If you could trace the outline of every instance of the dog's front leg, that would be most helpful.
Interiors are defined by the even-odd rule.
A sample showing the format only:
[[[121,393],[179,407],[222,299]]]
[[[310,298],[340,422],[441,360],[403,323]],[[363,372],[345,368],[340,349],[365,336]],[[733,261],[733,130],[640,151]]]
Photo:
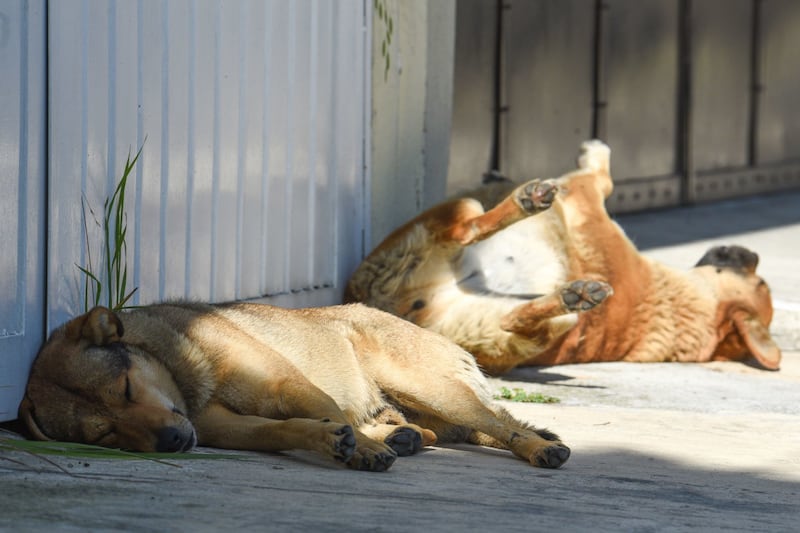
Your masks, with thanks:
[[[527,303],[519,305],[502,318],[500,325],[503,330],[529,337],[533,337],[542,334],[543,322],[548,319],[576,312],[588,311],[601,303],[613,293],[612,287],[605,282],[590,280],[575,280],[562,286],[555,292],[534,299]],[[559,335],[564,331],[553,331],[551,339]]]
[[[395,460],[396,454],[389,448],[381,443],[374,443],[381,446],[370,446],[366,437],[355,431],[350,425],[328,419],[316,420],[305,418],[292,418],[285,420],[277,420],[256,416],[238,414],[215,402],[210,405],[193,420],[200,444],[219,448],[275,452],[296,449],[310,450],[344,463],[353,468],[375,471],[386,471]]]
[[[514,189],[511,194],[490,210],[476,217],[461,221],[455,224],[448,229],[447,239],[456,241],[465,246],[486,239],[501,230],[516,222],[545,210],[549,208],[554,200],[558,189],[552,180],[532,180]]]

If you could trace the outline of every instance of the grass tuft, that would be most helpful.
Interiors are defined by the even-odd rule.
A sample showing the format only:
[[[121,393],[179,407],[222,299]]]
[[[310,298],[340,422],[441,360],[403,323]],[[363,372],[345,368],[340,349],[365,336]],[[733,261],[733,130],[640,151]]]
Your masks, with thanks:
[[[127,215],[125,210],[128,179],[143,150],[143,144],[132,159],[129,151],[122,174],[111,196],[107,197],[103,205],[102,221],[99,220],[84,196],[81,203],[84,229],[86,237],[87,265],[75,265],[84,276],[84,312],[95,306],[100,305],[105,296],[105,305],[114,312],[128,307],[127,304],[138,288],[128,291],[127,254]],[[97,226],[102,228],[103,237],[101,258],[102,262],[99,266],[94,264],[87,223],[87,210]],[[104,273],[104,277],[96,271],[98,267]]]
[[[494,397],[495,399],[515,402],[528,403],[559,403],[561,399],[554,397],[539,393],[527,392],[521,388],[516,388],[510,389],[506,387],[501,387],[500,391]]]

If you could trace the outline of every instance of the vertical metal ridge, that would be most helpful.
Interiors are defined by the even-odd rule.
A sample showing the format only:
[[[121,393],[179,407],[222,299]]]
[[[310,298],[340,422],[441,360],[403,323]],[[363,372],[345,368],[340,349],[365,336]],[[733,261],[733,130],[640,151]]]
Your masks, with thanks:
[[[211,301],[214,301],[216,296],[217,274],[218,267],[217,262],[219,212],[220,168],[220,113],[221,109],[220,94],[221,89],[220,76],[221,16],[221,2],[217,2],[216,7],[216,14],[214,22],[213,85],[213,106],[212,133],[213,139],[212,160],[211,237],[210,272],[209,293]]]
[[[144,145],[144,118],[143,101],[144,85],[143,62],[144,58],[143,45],[143,0],[139,0],[137,4],[136,37],[136,67],[137,121],[137,131],[136,135],[138,147]],[[141,218],[143,187],[143,164],[146,157],[143,150],[142,156],[136,166],[135,201],[134,234],[133,287],[141,287],[141,264],[142,248],[141,231]],[[138,290],[133,295],[134,304],[139,306],[142,291]]]
[[[342,235],[338,232],[343,228],[340,222],[339,174],[339,162],[340,140],[337,130],[339,122],[340,70],[337,60],[339,56],[339,34],[331,30],[330,60],[332,65],[331,74],[331,92],[329,102],[331,116],[330,121],[332,130],[328,166],[330,189],[328,193],[329,201],[332,207],[329,220],[333,234],[332,242],[333,250],[332,280],[336,288],[339,283],[341,244]],[[360,100],[360,124],[363,134],[358,141],[358,149],[354,151],[359,159],[359,164],[353,169],[361,174],[354,179],[353,185],[361,185],[361,191],[356,193],[356,204],[363,215],[368,207],[367,192],[369,184],[368,176],[369,138],[368,134],[371,115],[371,99],[363,96]],[[372,0],[363,0],[361,8],[362,15],[361,24],[361,46],[356,48],[370,50],[371,40]],[[371,61],[363,61],[363,56],[359,55],[356,63],[364,69],[365,75],[359,88],[362,93],[371,95]],[[369,230],[363,220],[359,220],[360,226],[357,237],[361,239],[358,248],[362,255],[366,252],[366,240]],[[332,11],[330,25],[332,29],[340,27],[341,7],[338,3]],[[356,238],[354,234],[347,233],[343,238]]]
[[[116,116],[116,91],[117,71],[116,66],[117,44],[115,26],[117,17],[116,0],[111,0],[108,4],[108,13],[107,17],[108,31],[108,54],[107,59],[108,77],[109,81],[107,90],[108,92],[108,106],[107,111],[108,115],[107,132],[107,170],[108,174],[107,178],[109,190],[113,191],[115,186],[117,169],[116,166],[116,152],[117,144],[116,127],[117,123]]]
[[[308,192],[308,213],[307,258],[307,284],[313,284],[316,264],[317,248],[315,244],[316,225],[317,221],[316,190],[318,185],[317,170],[317,119],[318,106],[317,100],[318,70],[319,60],[318,17],[319,6],[318,2],[312,0],[311,9],[310,53],[311,57],[309,63],[310,74],[309,78],[310,86],[309,96],[310,120],[309,128],[310,132]]]
[[[80,190],[85,195],[87,188],[87,176],[88,164],[87,160],[88,144],[88,63],[87,59],[88,51],[88,0],[83,0],[81,7],[81,56],[79,60],[79,66],[81,74],[81,102],[80,119],[81,123],[80,128],[81,133],[80,144]],[[81,265],[86,265],[86,248],[84,244],[87,238],[85,226],[81,224],[80,261]]]
[[[246,174],[247,125],[246,100],[247,90],[248,33],[247,28],[249,17],[248,3],[244,2],[240,4],[239,35],[238,94],[238,114],[237,121],[238,133],[237,156],[237,185],[235,244],[234,287],[235,298],[239,300],[242,296],[241,286],[242,280],[244,216],[244,200],[246,184],[245,178]]]
[[[187,191],[185,239],[186,243],[186,248],[184,268],[184,297],[189,298],[191,291],[192,261],[192,244],[193,208],[195,196],[196,126],[196,44],[197,40],[196,31],[196,5],[191,1],[188,7],[189,11],[188,24],[189,41],[188,52],[188,71],[187,152]]]
[[[30,7],[28,3],[24,3],[21,10],[20,33],[20,51],[19,84],[20,88],[19,103],[18,199],[18,226],[17,261],[16,308],[18,315],[18,334],[23,335],[26,329],[27,301],[27,279],[28,270],[26,266],[29,245],[39,246],[28,242],[28,216],[29,150],[29,129],[28,125],[29,105],[28,91],[29,87],[29,66],[30,54],[29,43]]]
[[[762,9],[763,5],[762,0],[752,0],[751,35],[750,34],[751,54],[749,59],[750,79],[750,100],[748,114],[749,127],[748,136],[748,152],[747,156],[748,166],[757,166],[759,159],[758,149],[759,115],[759,106],[762,88],[761,69],[761,39]]]
[[[678,90],[677,122],[676,133],[676,153],[677,171],[681,176],[682,183],[681,190],[681,203],[690,204],[696,202],[696,175],[693,156],[692,99],[692,0],[680,0],[678,7]]]
[[[361,191],[362,196],[360,205],[362,216],[361,224],[362,230],[361,234],[360,259],[366,256],[371,245],[372,238],[370,221],[371,217],[371,162],[371,142],[372,130],[371,126],[372,102],[372,64],[370,60],[372,37],[373,1],[363,0],[363,12],[361,49],[362,53],[360,59],[365,71],[365,75],[362,81],[362,125],[363,133],[361,145],[362,174]],[[340,228],[338,205],[335,209],[335,227]],[[339,261],[336,260],[336,279],[339,279]],[[335,74],[334,88],[338,87],[338,75]],[[338,9],[334,15],[337,24],[339,11]],[[335,240],[338,248],[338,239]],[[336,197],[338,202],[338,192]]]
[[[267,267],[269,258],[268,205],[270,198],[269,192],[270,138],[269,115],[270,105],[270,92],[271,43],[272,3],[267,3],[265,7],[264,34],[264,66],[263,79],[262,138],[261,208],[260,212],[261,220],[261,260],[259,272],[259,292],[264,295],[267,291]]]
[[[159,217],[161,228],[159,237],[158,278],[158,296],[160,300],[165,298],[166,273],[167,269],[167,248],[166,241],[170,222],[168,218],[169,188],[170,177],[169,172],[169,149],[170,143],[169,120],[170,111],[169,88],[169,13],[168,0],[162,0],[161,7],[161,35],[162,39],[161,56],[161,89],[160,130],[161,142],[159,158],[160,168],[160,194]]]
[[[503,25],[504,11],[506,7],[505,0],[496,0],[495,41],[493,73],[493,104],[492,127],[491,145],[489,167],[486,171],[500,170],[501,164],[502,143],[501,118],[503,107],[503,100],[502,95],[503,87],[503,79],[502,81],[503,70],[502,66],[504,49],[503,44]]]
[[[286,150],[286,161],[284,181],[284,204],[290,214],[292,209],[294,166],[294,153],[295,141],[292,128],[292,112],[294,104],[295,82],[295,70],[297,26],[296,2],[289,2],[289,26],[293,33],[288,39],[287,59],[288,69],[287,80],[288,84],[287,94],[286,133],[287,137]],[[284,266],[282,291],[287,291],[291,289],[291,248],[292,216],[287,216],[284,230],[283,249]]]
[[[595,0],[594,17],[594,39],[593,62],[593,81],[592,137],[598,139],[604,139],[606,135],[606,114],[605,109],[607,104],[606,100],[605,73],[605,59],[606,51],[604,31],[605,23],[606,0]]]
[[[49,189],[50,177],[50,151],[51,145],[50,132],[51,118],[50,120],[51,84],[50,63],[51,59],[50,52],[50,38],[51,26],[49,6],[43,2],[44,20],[44,52],[43,79],[44,85],[43,140],[42,155],[43,163],[42,170],[44,174],[44,183],[42,188],[44,196],[42,204],[43,209],[42,218],[42,230],[40,234],[44,233],[45,241],[43,252],[42,272],[43,274],[42,287],[44,295],[44,307],[41,312],[43,330],[42,337],[43,339],[50,327],[50,302],[49,295],[50,286],[48,273],[51,255],[51,244],[54,237],[49,230],[54,217],[51,217],[51,206],[49,201],[50,193]]]

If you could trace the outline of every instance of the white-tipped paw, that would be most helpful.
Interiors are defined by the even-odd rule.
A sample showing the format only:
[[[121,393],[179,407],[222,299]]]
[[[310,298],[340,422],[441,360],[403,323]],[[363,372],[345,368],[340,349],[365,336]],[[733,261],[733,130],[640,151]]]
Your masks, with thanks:
[[[609,171],[610,163],[610,149],[606,144],[599,140],[590,140],[582,143],[581,148],[581,152],[578,159],[578,164],[580,169]]]

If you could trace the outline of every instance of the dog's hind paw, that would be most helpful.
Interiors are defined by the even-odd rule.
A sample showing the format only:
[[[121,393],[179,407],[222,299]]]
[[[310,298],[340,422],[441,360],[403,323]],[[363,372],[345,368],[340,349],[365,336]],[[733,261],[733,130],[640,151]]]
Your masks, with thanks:
[[[608,284],[601,281],[585,280],[577,280],[568,284],[561,289],[561,295],[565,308],[569,311],[577,312],[590,310],[601,303],[613,293],[612,287]]]
[[[415,454],[419,452],[423,445],[423,440],[422,435],[411,427],[405,426],[398,427],[398,428],[384,440],[384,443],[394,450],[398,456],[407,456]]]
[[[570,456],[571,452],[569,448],[561,443],[557,445],[549,446],[542,449],[533,454],[530,458],[530,462],[534,466],[545,468],[558,468],[566,462]]]
[[[392,465],[398,456],[396,452],[387,446],[386,449],[381,451],[369,450],[361,448],[357,449],[352,459],[347,463],[350,468],[366,471],[381,472],[388,470]]]
[[[581,152],[578,158],[578,166],[582,169],[602,171],[608,171],[610,166],[610,149],[604,142],[597,140],[590,140],[581,144]]]
[[[518,204],[524,211],[531,214],[539,212],[549,208],[554,200],[557,192],[557,188],[554,182],[547,180],[532,180],[521,186],[516,190],[515,197]]]

